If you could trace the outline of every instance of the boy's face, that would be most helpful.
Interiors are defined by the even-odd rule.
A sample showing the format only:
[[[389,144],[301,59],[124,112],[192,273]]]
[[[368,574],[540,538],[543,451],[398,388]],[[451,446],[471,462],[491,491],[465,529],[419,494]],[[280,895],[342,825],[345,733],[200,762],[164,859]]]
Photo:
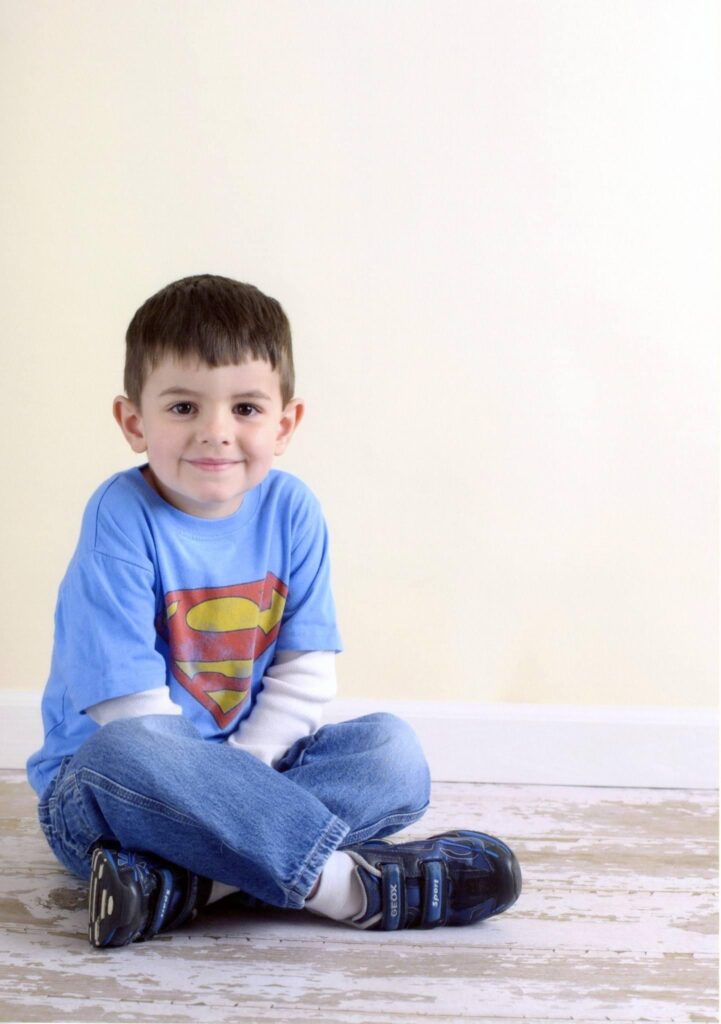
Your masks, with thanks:
[[[148,480],[165,500],[184,512],[204,518],[220,518],[233,514],[240,506],[246,493],[262,481],[270,470],[275,456],[283,453],[305,410],[301,400],[294,399],[283,409],[278,373],[264,360],[251,360],[242,364],[218,367],[166,358],[147,376],[138,410],[125,395],[115,398],[113,408],[114,415],[135,453],[147,452],[149,467]]]

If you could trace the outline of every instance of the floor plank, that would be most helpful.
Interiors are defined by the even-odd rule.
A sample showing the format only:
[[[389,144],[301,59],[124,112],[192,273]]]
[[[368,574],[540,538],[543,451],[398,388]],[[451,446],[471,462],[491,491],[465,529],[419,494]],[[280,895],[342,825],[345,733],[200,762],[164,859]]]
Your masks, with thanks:
[[[361,932],[308,915],[289,912],[251,913],[226,899],[187,928],[123,950],[93,951],[84,938],[86,924],[85,889],[55,863],[36,824],[33,796],[20,773],[0,773],[0,1021],[265,1021],[334,1024],[403,1024],[465,1022],[647,1021],[662,1022],[717,1021],[718,837],[717,793],[710,791],[640,790],[437,784],[429,814],[405,835],[429,834],[460,825],[500,834],[515,848],[524,869],[524,892],[516,907],[504,915],[470,928],[389,934]]]

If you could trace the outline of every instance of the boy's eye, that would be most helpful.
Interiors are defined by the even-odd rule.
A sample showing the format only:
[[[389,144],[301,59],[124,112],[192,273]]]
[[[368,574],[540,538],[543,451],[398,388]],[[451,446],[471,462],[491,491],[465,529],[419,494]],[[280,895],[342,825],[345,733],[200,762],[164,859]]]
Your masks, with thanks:
[[[171,411],[177,412],[181,415],[185,415],[189,411],[192,409],[192,403],[186,402],[177,403],[171,407]]]
[[[245,417],[251,416],[259,410],[254,406],[248,403],[241,403],[236,406],[237,411],[238,409],[240,414]]]

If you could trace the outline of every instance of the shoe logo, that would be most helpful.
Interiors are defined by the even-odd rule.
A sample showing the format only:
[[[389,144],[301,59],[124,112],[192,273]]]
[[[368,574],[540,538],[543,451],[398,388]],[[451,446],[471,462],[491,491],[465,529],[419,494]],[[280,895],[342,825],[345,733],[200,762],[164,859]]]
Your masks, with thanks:
[[[399,913],[399,891],[397,883],[391,883],[390,890],[390,916],[393,918],[397,917]]]
[[[440,908],[440,881],[434,878],[432,886],[432,893],[431,904],[434,909]]]

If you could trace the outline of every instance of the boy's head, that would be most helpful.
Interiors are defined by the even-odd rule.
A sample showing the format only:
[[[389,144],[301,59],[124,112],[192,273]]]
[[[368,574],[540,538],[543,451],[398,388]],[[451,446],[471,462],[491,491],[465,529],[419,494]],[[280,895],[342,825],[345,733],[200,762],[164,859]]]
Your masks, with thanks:
[[[304,403],[293,396],[294,377],[289,323],[280,305],[254,287],[221,277],[202,275],[175,282],[154,295],[138,310],[128,328],[125,379],[127,394],[115,398],[112,412],[134,452],[147,452],[148,464],[142,471],[145,478],[164,499],[183,512],[204,518],[223,518],[238,510],[245,494],[263,480],[271,468],[274,456],[283,453],[304,413]]]
[[[282,402],[284,406],[292,399],[294,390],[294,372],[290,325],[281,305],[254,286],[216,275],[204,274],[184,278],[168,285],[145,301],[132,318],[126,334],[126,355],[124,385],[128,398],[139,407],[145,379],[164,357],[173,357],[180,361],[199,362],[211,367],[239,364],[251,359],[265,360],[278,372]]]

